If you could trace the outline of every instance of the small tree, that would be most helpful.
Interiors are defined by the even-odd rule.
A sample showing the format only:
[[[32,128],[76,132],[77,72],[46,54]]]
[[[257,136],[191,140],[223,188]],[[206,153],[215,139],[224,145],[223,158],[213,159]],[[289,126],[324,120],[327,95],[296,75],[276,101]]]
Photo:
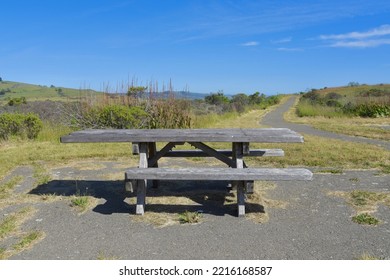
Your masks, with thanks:
[[[263,93],[255,92],[255,93],[249,96],[249,103],[252,104],[258,104],[256,105],[263,103],[266,98],[265,94]]]
[[[212,93],[209,95],[205,97],[206,104],[207,103],[214,105],[219,105],[228,104],[229,102],[229,98],[224,95],[222,91],[218,91],[218,93]]]
[[[3,82],[3,80],[1,76],[0,78],[0,82]]]
[[[127,95],[136,98],[141,97],[145,92],[147,89],[147,87],[139,86],[130,86],[128,90]]]

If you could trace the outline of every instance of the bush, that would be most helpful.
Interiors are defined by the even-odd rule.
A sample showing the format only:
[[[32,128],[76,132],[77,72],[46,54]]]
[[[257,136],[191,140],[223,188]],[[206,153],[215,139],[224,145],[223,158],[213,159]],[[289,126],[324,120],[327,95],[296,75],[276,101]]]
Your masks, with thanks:
[[[72,121],[73,125],[79,128],[112,128],[119,129],[142,128],[144,125],[147,113],[143,109],[134,106],[130,107],[123,105],[105,105],[107,106],[99,107],[87,108],[83,110],[80,115],[75,115]]]
[[[34,139],[37,137],[43,126],[42,122],[38,116],[31,113],[27,114],[11,113],[4,113],[0,115],[0,139],[7,140],[11,135],[17,136],[21,136],[22,138],[26,137],[30,139]]]
[[[9,106],[13,106],[17,105],[26,104],[27,102],[25,97],[19,97],[21,98],[16,97],[15,98],[11,98],[8,100],[8,104]]]
[[[390,106],[386,105],[376,104],[359,104],[361,105],[356,106],[354,111],[358,116],[365,117],[369,117],[373,118],[380,117],[385,117],[390,116]]]
[[[192,124],[191,107],[189,102],[185,100],[178,100],[173,98],[165,100],[161,99],[151,100],[146,104],[145,112],[146,111],[148,116],[147,127],[151,129],[160,128],[190,128]]]

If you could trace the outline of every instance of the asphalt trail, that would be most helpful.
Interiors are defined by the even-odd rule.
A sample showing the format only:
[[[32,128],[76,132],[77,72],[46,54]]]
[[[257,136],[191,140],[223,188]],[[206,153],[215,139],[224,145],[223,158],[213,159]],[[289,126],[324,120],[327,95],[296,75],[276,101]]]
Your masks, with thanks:
[[[313,135],[328,138],[335,139],[352,142],[370,144],[376,145],[384,148],[390,150],[390,141],[385,141],[361,137],[349,136],[321,130],[316,129],[310,126],[301,124],[291,123],[284,120],[283,115],[286,112],[293,106],[296,97],[291,97],[289,100],[264,116],[261,122],[261,124],[272,127],[288,128],[293,130],[299,133]]]

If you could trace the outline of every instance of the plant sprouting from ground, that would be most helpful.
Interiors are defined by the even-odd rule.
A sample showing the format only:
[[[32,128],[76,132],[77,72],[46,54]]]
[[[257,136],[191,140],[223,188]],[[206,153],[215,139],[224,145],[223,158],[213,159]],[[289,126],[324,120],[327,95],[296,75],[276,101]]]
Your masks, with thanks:
[[[179,214],[179,219],[180,223],[184,224],[185,223],[191,223],[189,224],[199,223],[202,216],[201,213],[197,212],[184,211],[186,212]]]

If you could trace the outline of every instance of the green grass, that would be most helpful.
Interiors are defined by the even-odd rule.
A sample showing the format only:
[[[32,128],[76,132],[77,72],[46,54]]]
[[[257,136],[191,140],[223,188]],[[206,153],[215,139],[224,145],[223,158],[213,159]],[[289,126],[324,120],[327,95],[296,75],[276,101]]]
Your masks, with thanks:
[[[303,101],[302,101],[297,105],[296,110],[296,112],[299,117],[315,117],[320,116],[330,118],[334,118],[346,116],[342,112],[338,111],[335,107],[331,107],[318,105],[313,105],[307,102]]]
[[[9,215],[11,216],[7,216],[0,224],[0,240],[4,238],[13,232],[17,229],[17,223],[18,219],[16,215]]]
[[[53,87],[41,85],[35,85],[31,84],[8,81],[0,82],[0,90],[8,90],[12,91],[0,96],[0,103],[6,103],[8,98],[18,98],[25,97],[28,103],[30,101],[45,100],[49,99],[53,101],[57,100],[68,101],[72,99],[77,99],[88,94],[100,94],[102,93],[91,90],[83,89],[75,89],[59,87]]]
[[[13,249],[19,252],[26,249],[43,237],[43,232],[39,231],[33,231],[29,233],[28,233],[22,237],[22,238],[19,242],[14,245],[13,244]]]
[[[77,196],[71,199],[71,205],[75,207],[78,207],[82,212],[86,210],[88,206],[89,202],[89,200],[88,196],[84,196],[84,195],[82,196]]]
[[[378,225],[380,221],[379,220],[368,213],[362,213],[357,215],[353,217],[352,216],[352,221],[356,222],[354,223],[369,225]]]
[[[15,186],[21,182],[22,182],[23,178],[22,176],[15,176],[6,183],[1,185],[0,186],[0,199],[4,199],[10,196],[10,191],[14,189]]]
[[[26,207],[15,213],[9,215],[0,222],[0,240],[5,238],[13,233],[18,229],[19,225],[23,223],[32,213],[34,209],[30,207]]]
[[[180,223],[184,224],[187,223],[192,224],[199,223],[202,217],[202,215],[198,212],[194,212],[186,211],[183,213],[179,214],[179,219]]]
[[[0,260],[2,260],[6,259],[6,248],[0,247]]]
[[[384,202],[388,196],[387,194],[383,193],[378,193],[366,191],[359,190],[355,190],[350,193],[350,195],[351,203],[355,206],[364,206],[378,203],[379,202]]]

